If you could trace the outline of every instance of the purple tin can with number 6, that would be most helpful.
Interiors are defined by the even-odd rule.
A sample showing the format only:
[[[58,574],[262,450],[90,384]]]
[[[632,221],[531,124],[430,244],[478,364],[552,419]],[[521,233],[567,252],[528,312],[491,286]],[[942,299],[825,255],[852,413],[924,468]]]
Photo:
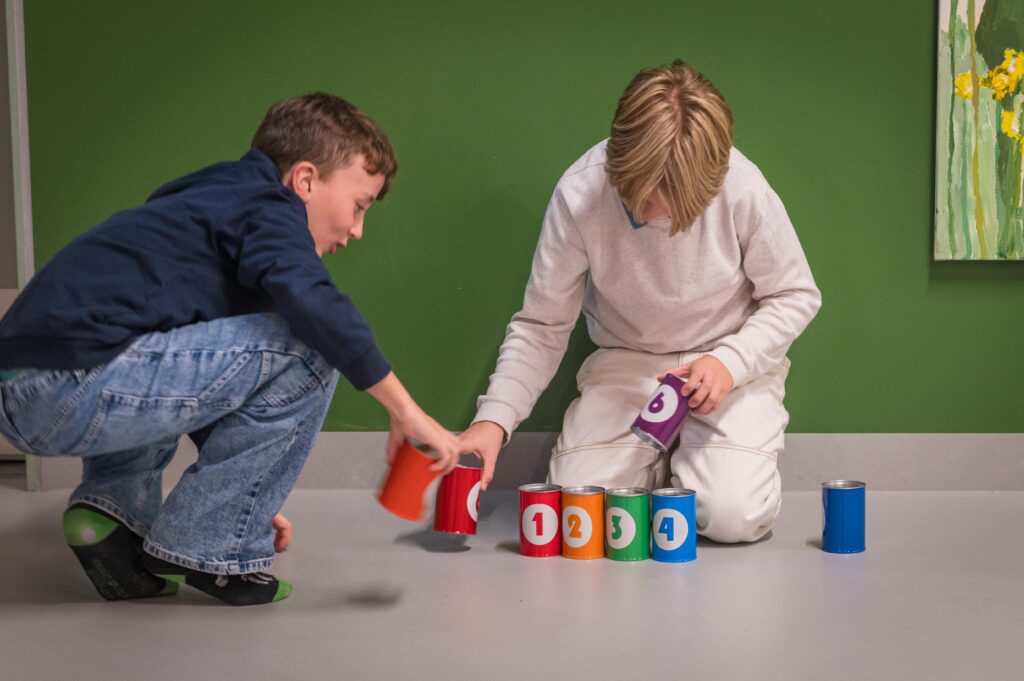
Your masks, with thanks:
[[[632,424],[631,429],[638,437],[662,451],[667,451],[681,430],[684,420],[690,411],[687,398],[680,393],[686,381],[672,374],[666,374],[652,397]]]

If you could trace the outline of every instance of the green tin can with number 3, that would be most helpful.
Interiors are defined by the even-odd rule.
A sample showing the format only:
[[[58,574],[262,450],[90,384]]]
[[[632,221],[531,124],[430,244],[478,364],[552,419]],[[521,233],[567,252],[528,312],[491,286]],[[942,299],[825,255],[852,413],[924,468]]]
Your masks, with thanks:
[[[640,487],[608,489],[605,494],[605,552],[608,559],[623,561],[634,561],[645,560],[650,557],[650,494],[648,489]]]

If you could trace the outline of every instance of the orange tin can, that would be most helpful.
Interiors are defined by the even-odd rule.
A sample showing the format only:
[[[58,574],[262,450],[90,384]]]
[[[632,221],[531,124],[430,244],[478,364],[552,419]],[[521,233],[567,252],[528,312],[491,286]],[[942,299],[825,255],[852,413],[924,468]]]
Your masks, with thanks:
[[[395,515],[408,520],[421,520],[425,509],[425,497],[432,482],[439,476],[441,472],[429,470],[437,460],[407,441],[399,449],[378,493],[378,499],[382,506]]]
[[[579,559],[595,559],[604,557],[604,488],[596,486],[563,487],[562,494],[562,555],[568,558]]]

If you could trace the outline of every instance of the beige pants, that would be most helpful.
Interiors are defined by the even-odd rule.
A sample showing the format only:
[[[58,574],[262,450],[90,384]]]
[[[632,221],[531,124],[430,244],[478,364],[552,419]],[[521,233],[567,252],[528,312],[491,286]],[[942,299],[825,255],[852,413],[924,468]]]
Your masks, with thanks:
[[[713,414],[702,416],[689,414],[675,449],[664,455],[629,432],[632,422],[657,388],[656,376],[665,370],[697,359],[700,353],[678,353],[659,355],[621,349],[598,349],[583,364],[576,378],[581,395],[567,409],[562,430],[551,456],[549,481],[561,485],[599,485],[605,487],[641,486],[653,489],[666,484],[670,467],[672,485],[697,491],[697,532],[717,542],[748,542],[758,540],[773,528],[781,503],[777,458],[784,448],[784,432],[789,417],[783,405],[784,385],[789,366],[788,360],[747,384],[733,390]]]

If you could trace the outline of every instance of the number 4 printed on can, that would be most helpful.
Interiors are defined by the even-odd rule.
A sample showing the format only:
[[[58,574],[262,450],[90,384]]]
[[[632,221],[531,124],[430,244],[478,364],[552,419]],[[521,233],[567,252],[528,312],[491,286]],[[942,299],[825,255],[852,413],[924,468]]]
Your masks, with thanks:
[[[689,534],[689,525],[684,515],[672,509],[661,509],[655,513],[652,524],[655,529],[654,540],[658,547],[666,551],[673,551],[683,545]]]

